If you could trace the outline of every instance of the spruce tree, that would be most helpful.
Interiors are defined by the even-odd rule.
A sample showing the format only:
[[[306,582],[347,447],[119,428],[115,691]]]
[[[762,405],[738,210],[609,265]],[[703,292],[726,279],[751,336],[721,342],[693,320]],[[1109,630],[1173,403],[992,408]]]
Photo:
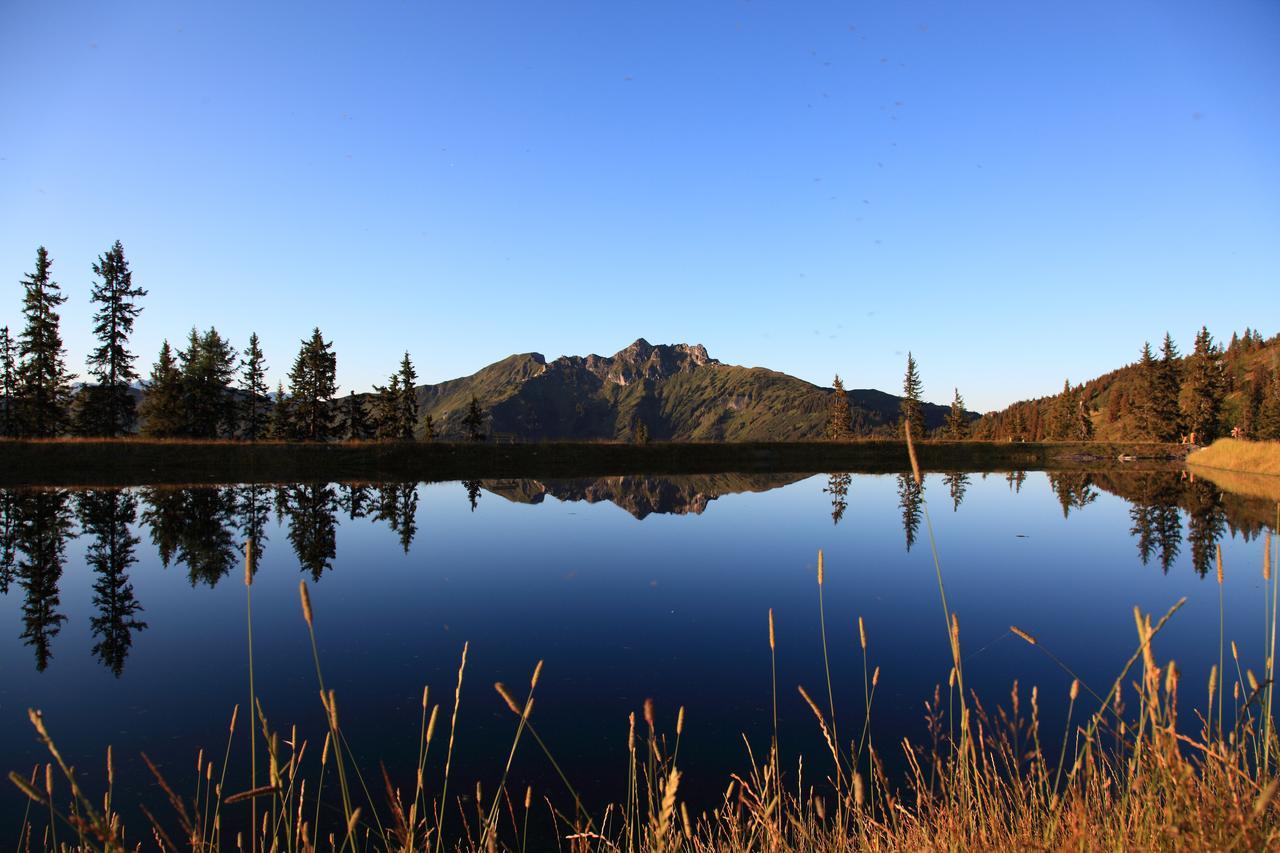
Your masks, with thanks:
[[[187,419],[186,435],[199,438],[215,438],[234,431],[235,403],[230,393],[237,357],[230,343],[212,327],[202,335],[193,328],[189,334],[188,347],[177,355],[181,367],[184,403]]]
[[[851,411],[846,390],[840,377],[837,373],[833,380],[833,389],[828,408],[828,415],[825,430],[825,435],[828,440],[839,441],[846,441],[852,439],[853,435]]]
[[[1181,384],[1181,372],[1178,352],[1170,335],[1166,333],[1162,346],[1161,357],[1151,401],[1152,410],[1151,419],[1153,430],[1152,439],[1164,442],[1177,441],[1182,430],[1182,421],[1179,403]]]
[[[1073,426],[1075,417],[1076,401],[1074,392],[1068,378],[1064,383],[1062,392],[1053,398],[1049,406],[1047,430],[1047,439],[1054,441],[1061,441],[1073,439]]]
[[[292,415],[292,402],[285,392],[282,383],[278,383],[273,408],[272,406],[269,422],[269,434],[272,439],[278,441],[290,441],[296,439],[295,427]]]
[[[25,276],[22,283],[24,288],[23,313],[26,319],[26,325],[20,337],[17,399],[20,433],[30,437],[54,437],[63,433],[68,424],[71,395],[70,383],[75,377],[66,370],[64,349],[60,335],[57,308],[67,300],[51,277],[51,261],[45,248],[41,246],[37,251],[35,271]]]
[[[344,402],[342,413],[342,428],[344,440],[355,441],[364,440],[370,437],[371,429],[367,413],[363,403],[352,389]]]
[[[243,398],[240,404],[242,413],[241,424],[241,436],[250,441],[256,441],[266,436],[268,424],[267,415],[269,408],[269,387],[266,383],[265,374],[267,369],[257,334],[252,333],[242,358],[241,383],[240,388]]]
[[[1263,440],[1280,440],[1280,367],[1273,372],[1271,380],[1268,384],[1260,406],[1257,420],[1256,437]]]
[[[1185,415],[1188,428],[1200,444],[1207,444],[1216,437],[1224,392],[1220,348],[1215,345],[1207,328],[1203,327],[1196,336],[1193,353],[1189,360],[1186,382]]]
[[[80,415],[80,432],[94,435],[117,436],[132,432],[136,423],[135,401],[129,385],[138,379],[134,366],[136,356],[127,349],[135,321],[142,309],[137,300],[146,295],[147,291],[133,285],[131,272],[119,240],[91,266],[98,279],[91,288],[91,300],[97,307],[93,317],[93,332],[100,343],[87,358],[89,372],[98,382],[87,389]]]
[[[336,355],[331,351],[332,343],[324,341],[318,326],[309,340],[304,340],[289,375],[292,416],[297,437],[309,441],[326,441],[333,431],[332,417],[332,399],[336,392]]]
[[[467,412],[462,421],[469,441],[476,442],[483,441],[485,437],[484,432],[484,424],[487,415],[481,408],[476,397],[472,396]]]
[[[923,411],[921,400],[922,386],[914,356],[909,352],[903,386],[903,398],[900,405],[901,417],[909,423],[913,439],[921,439],[924,434]]]
[[[402,409],[402,398],[399,373],[391,375],[387,386],[374,385],[375,393],[373,405],[373,417],[375,437],[381,440],[392,440],[401,438],[400,417]]]
[[[13,340],[8,326],[0,327],[0,437],[13,437],[17,435],[18,430],[16,396],[17,392],[17,362],[16,345]]]
[[[184,406],[184,393],[182,377],[169,343],[166,339],[162,345],[157,362],[153,366],[149,380],[144,387],[144,397],[141,405],[142,431],[145,435],[159,438],[180,436],[186,432],[187,418]]]
[[[948,438],[954,440],[961,440],[967,438],[970,430],[970,421],[965,412],[965,402],[956,387],[954,394],[954,398],[946,418],[945,427],[945,433]]]
[[[1158,440],[1158,436],[1162,434],[1155,405],[1160,379],[1160,366],[1153,354],[1149,342],[1144,342],[1140,359],[1137,366],[1137,389],[1136,400],[1132,408],[1135,421],[1135,431],[1138,437],[1148,440]]]
[[[1259,417],[1266,394],[1266,390],[1269,379],[1268,373],[1264,366],[1258,366],[1243,390],[1241,403],[1240,426],[1242,432],[1246,438],[1257,438]],[[1245,340],[1251,340],[1246,332]]]
[[[416,385],[417,375],[407,350],[403,357],[398,374],[399,395],[397,415],[397,437],[406,441],[414,440],[418,419],[419,409],[416,394]]]

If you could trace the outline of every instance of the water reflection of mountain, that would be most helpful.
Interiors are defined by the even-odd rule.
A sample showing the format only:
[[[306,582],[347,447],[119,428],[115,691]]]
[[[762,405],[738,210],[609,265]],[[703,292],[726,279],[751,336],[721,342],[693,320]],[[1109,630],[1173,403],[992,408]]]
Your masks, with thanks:
[[[542,481],[530,479],[484,480],[479,483],[487,491],[516,503],[539,504],[549,495],[561,501],[611,502],[640,520],[651,514],[702,514],[711,501],[728,494],[769,491],[808,478],[810,474],[707,474],[663,477],[625,475],[608,477]]]

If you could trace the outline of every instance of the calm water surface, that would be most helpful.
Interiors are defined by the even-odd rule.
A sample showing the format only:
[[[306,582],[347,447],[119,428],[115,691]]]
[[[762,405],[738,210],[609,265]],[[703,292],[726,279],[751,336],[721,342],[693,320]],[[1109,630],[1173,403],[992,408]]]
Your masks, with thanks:
[[[367,769],[381,762],[411,790],[423,684],[449,709],[463,641],[470,643],[454,767],[459,791],[496,784],[515,721],[490,685],[524,685],[537,660],[546,659],[535,716],[539,731],[578,788],[594,801],[621,799],[627,767],[627,715],[652,696],[661,726],[671,730],[678,706],[686,706],[682,793],[706,806],[746,764],[743,733],[764,753],[772,729],[767,610],[776,611],[782,746],[790,767],[803,752],[808,780],[827,772],[818,732],[795,687],[825,690],[815,574],[818,548],[826,552],[826,612],[841,738],[853,737],[863,718],[863,673],[855,620],[864,617],[880,682],[873,709],[876,741],[892,769],[901,738],[925,739],[924,704],[947,679],[950,661],[921,496],[900,476],[717,475],[696,477],[450,483],[0,491],[0,765],[25,772],[47,759],[30,732],[25,709],[41,707],[66,756],[97,791],[107,743],[117,755],[117,802],[158,800],[137,754],[145,750],[183,791],[192,789],[197,748],[221,755],[233,706],[249,700],[242,545],[254,538],[260,558],[251,594],[257,692],[273,726],[322,741],[324,731],[297,588],[300,577],[311,585],[325,679],[339,694],[344,727]],[[1176,659],[1196,697],[1218,657],[1218,588],[1212,564],[1215,543],[1224,548],[1226,636],[1238,642],[1244,665],[1261,672],[1263,608],[1261,531],[1275,511],[1170,473],[928,475],[924,488],[951,607],[960,615],[967,681],[992,704],[1007,703],[1013,682],[1040,688],[1044,722],[1060,732],[1070,679],[1041,653],[1008,633],[1012,623],[1030,632],[1102,693],[1134,648],[1133,605],[1159,615],[1184,596],[1189,600],[1156,645],[1159,657]],[[517,756],[513,785],[564,797],[543,757],[532,749]],[[0,825],[17,829],[26,800],[8,788],[0,797]],[[227,789],[248,788],[243,724]]]

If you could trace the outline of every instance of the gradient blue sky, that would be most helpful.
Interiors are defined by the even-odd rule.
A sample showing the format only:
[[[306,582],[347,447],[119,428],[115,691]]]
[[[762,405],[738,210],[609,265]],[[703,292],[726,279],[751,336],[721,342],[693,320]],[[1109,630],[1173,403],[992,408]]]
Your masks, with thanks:
[[[20,325],[19,281],[44,243],[67,294],[63,325],[72,367],[81,372],[88,345],[90,263],[116,239],[122,240],[139,284],[150,289],[135,339],[145,373],[162,340],[211,323],[241,347],[254,329],[262,336],[275,381],[314,324],[336,342],[342,391],[383,380],[408,348],[427,382],[463,375],[512,352],[611,354],[641,335],[652,342],[701,342],[721,361],[777,368],[825,385],[837,369],[851,386],[898,390],[907,349],[919,358],[927,398],[945,401],[957,385],[977,410],[1052,391],[1134,359],[1141,342],[1170,330],[1184,347],[1202,322],[1220,337],[1249,324],[1276,332],[1280,229],[1280,2],[763,3],[48,3],[2,0],[0,10],[0,241],[0,324]]]

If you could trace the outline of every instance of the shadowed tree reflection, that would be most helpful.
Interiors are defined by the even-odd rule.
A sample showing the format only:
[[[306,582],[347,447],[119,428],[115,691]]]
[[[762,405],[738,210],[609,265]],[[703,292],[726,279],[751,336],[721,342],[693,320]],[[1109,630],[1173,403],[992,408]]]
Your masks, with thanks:
[[[118,489],[89,491],[79,494],[77,502],[78,514],[83,534],[93,538],[86,550],[86,562],[96,575],[93,585],[93,603],[99,614],[90,618],[90,626],[96,641],[92,649],[94,656],[116,676],[120,677],[135,634],[148,626],[136,616],[142,611],[128,577],[128,568],[138,561],[134,552],[140,540],[129,530],[137,515],[137,500],[132,494]]]
[[[959,472],[952,472],[944,475],[942,479],[947,486],[953,503],[953,512],[957,511],[963,500],[966,492],[971,482],[970,474]]]
[[[912,474],[899,474],[898,479],[899,506],[902,512],[903,525],[906,542],[906,550],[909,552],[916,541],[922,513],[922,507],[924,488],[922,484],[917,484]]]
[[[1019,470],[1006,473],[1006,479],[1010,488],[1015,494],[1020,492],[1022,487],[1027,479],[1027,475],[1026,471]]]
[[[481,494],[481,482],[478,480],[468,480],[463,482],[472,513],[476,510]]]
[[[330,484],[312,484],[292,484],[276,491],[278,506],[283,492],[283,517],[288,519],[289,526],[288,537],[303,571],[309,571],[314,581],[319,581],[324,572],[332,568],[332,561],[336,556],[336,537],[338,502],[334,487]]]
[[[347,515],[350,520],[354,520],[365,517],[368,512],[368,504],[370,497],[370,487],[366,484],[348,484],[340,486],[339,506]]]
[[[232,488],[201,487],[189,489],[167,488],[150,488],[143,490],[142,497],[145,507],[141,518],[150,528],[151,538],[165,567],[178,562],[187,566],[190,583],[194,586],[202,582],[212,587],[238,564],[240,556],[233,531],[236,506],[236,490]]]
[[[407,554],[417,531],[416,515],[419,499],[418,487],[416,482],[395,484],[386,484],[378,487],[378,500],[373,516],[378,520],[387,522],[392,531],[397,533],[403,552]]]
[[[1072,509],[1079,510],[1092,503],[1098,498],[1098,491],[1093,488],[1092,477],[1086,472],[1065,472],[1063,473],[1048,473],[1049,484],[1057,497],[1062,508],[1064,518],[1068,518]]]
[[[831,495],[831,515],[833,524],[838,525],[847,510],[847,497],[851,481],[851,475],[847,473],[829,474],[827,487],[823,491]]]
[[[1190,546],[1192,563],[1197,573],[1203,577],[1208,574],[1214,563],[1214,546],[1223,535],[1226,527],[1226,518],[1221,505],[1219,490],[1212,484],[1201,479],[1187,483],[1186,492],[1188,503],[1188,522],[1187,539]]]
[[[250,484],[238,488],[236,495],[236,525],[241,538],[241,553],[245,544],[252,543],[254,558],[252,562],[252,570],[255,577],[260,568],[268,537],[265,532],[266,525],[270,517],[270,509],[268,499],[271,490],[266,486],[258,484]]]
[[[7,489],[0,489],[0,594],[7,594],[15,574],[16,566],[16,547],[18,526],[17,495],[15,491]]]
[[[34,647],[37,671],[45,671],[51,658],[50,642],[59,632],[67,617],[56,611],[60,603],[59,584],[63,570],[65,545],[72,531],[72,516],[68,506],[68,493],[59,489],[39,489],[19,493],[15,505],[17,521],[16,549],[21,554],[16,567],[16,574],[25,594],[22,610],[23,630],[20,636],[25,644]]]

